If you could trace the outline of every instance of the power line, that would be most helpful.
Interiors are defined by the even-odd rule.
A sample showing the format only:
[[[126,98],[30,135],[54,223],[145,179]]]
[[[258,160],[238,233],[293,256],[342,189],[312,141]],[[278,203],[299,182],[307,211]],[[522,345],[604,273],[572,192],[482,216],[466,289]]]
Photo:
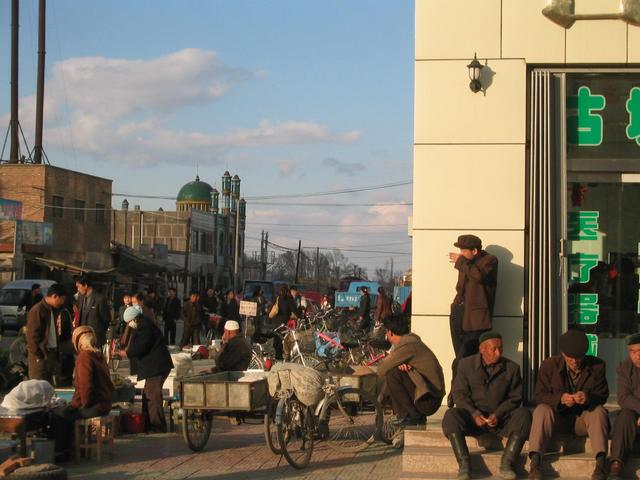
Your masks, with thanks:
[[[267,202],[257,201],[252,203],[253,206],[259,205],[270,206],[304,207],[311,206],[318,206],[355,207],[369,207],[374,206],[379,207],[402,206],[413,206],[413,202],[399,202],[377,203],[296,203],[274,202]]]
[[[250,221],[251,225],[278,226],[308,227],[330,227],[349,228],[382,227],[401,226],[406,227],[408,223],[386,224],[321,224],[306,224],[298,223],[300,224],[288,223],[274,223],[258,222]]]

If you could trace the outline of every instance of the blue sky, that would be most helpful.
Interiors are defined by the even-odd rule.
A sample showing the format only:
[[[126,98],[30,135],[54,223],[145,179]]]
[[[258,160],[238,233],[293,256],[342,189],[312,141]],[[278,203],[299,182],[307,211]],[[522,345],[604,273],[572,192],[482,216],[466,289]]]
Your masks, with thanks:
[[[322,191],[379,184],[412,179],[414,4],[408,0],[283,0],[95,1],[49,0],[47,16],[47,48],[45,150],[52,164],[114,179],[113,191],[119,193],[174,196],[182,185],[199,174],[202,179],[216,185],[225,169],[241,177],[243,196]],[[304,245],[352,247],[384,252],[411,252],[405,226],[410,207],[303,207],[248,204],[248,235],[255,238],[265,228],[277,243],[293,247],[301,237]],[[20,67],[21,124],[32,147],[37,39],[37,0],[21,0]],[[411,186],[355,194],[313,198],[304,201],[347,203],[411,202]],[[5,65],[0,110],[3,126],[8,124],[9,96],[10,1],[0,2],[0,15],[5,41],[0,42],[0,65]],[[369,268],[370,273],[391,255],[351,252],[352,260]],[[145,209],[173,208],[173,201],[128,198]],[[330,228],[278,226],[265,223],[339,224],[345,227]],[[396,255],[396,268],[409,268],[410,256]],[[363,229],[348,226],[372,223],[391,226]],[[249,251],[260,242],[247,241]],[[114,206],[119,205],[123,197],[114,197]]]

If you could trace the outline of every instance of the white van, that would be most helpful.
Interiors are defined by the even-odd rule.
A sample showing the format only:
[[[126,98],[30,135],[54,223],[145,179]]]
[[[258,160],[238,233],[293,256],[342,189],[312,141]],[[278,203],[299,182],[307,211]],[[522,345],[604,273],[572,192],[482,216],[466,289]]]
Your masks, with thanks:
[[[4,334],[4,331],[9,329],[18,331],[26,322],[26,312],[23,308],[22,312],[18,312],[18,306],[26,293],[30,293],[33,284],[40,284],[42,296],[46,295],[48,288],[57,282],[52,280],[44,279],[26,279],[9,282],[0,289],[0,334]]]

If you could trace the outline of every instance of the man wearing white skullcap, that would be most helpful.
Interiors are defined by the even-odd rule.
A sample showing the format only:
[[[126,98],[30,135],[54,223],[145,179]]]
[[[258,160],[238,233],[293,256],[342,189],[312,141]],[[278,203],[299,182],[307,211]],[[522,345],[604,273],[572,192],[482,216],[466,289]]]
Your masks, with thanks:
[[[214,354],[215,366],[212,371],[214,372],[231,371],[243,371],[248,368],[251,358],[251,350],[249,345],[245,338],[240,333],[240,327],[239,322],[232,320],[227,320],[224,326],[224,333],[222,337],[222,349]]]

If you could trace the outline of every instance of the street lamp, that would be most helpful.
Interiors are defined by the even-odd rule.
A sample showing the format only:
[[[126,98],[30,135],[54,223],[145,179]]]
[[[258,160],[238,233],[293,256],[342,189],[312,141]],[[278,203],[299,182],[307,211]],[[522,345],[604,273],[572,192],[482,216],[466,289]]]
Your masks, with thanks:
[[[474,59],[467,65],[470,81],[471,79],[469,86],[472,92],[476,93],[482,90],[482,85],[480,79],[481,73],[483,66],[478,60],[476,55],[474,52]]]

